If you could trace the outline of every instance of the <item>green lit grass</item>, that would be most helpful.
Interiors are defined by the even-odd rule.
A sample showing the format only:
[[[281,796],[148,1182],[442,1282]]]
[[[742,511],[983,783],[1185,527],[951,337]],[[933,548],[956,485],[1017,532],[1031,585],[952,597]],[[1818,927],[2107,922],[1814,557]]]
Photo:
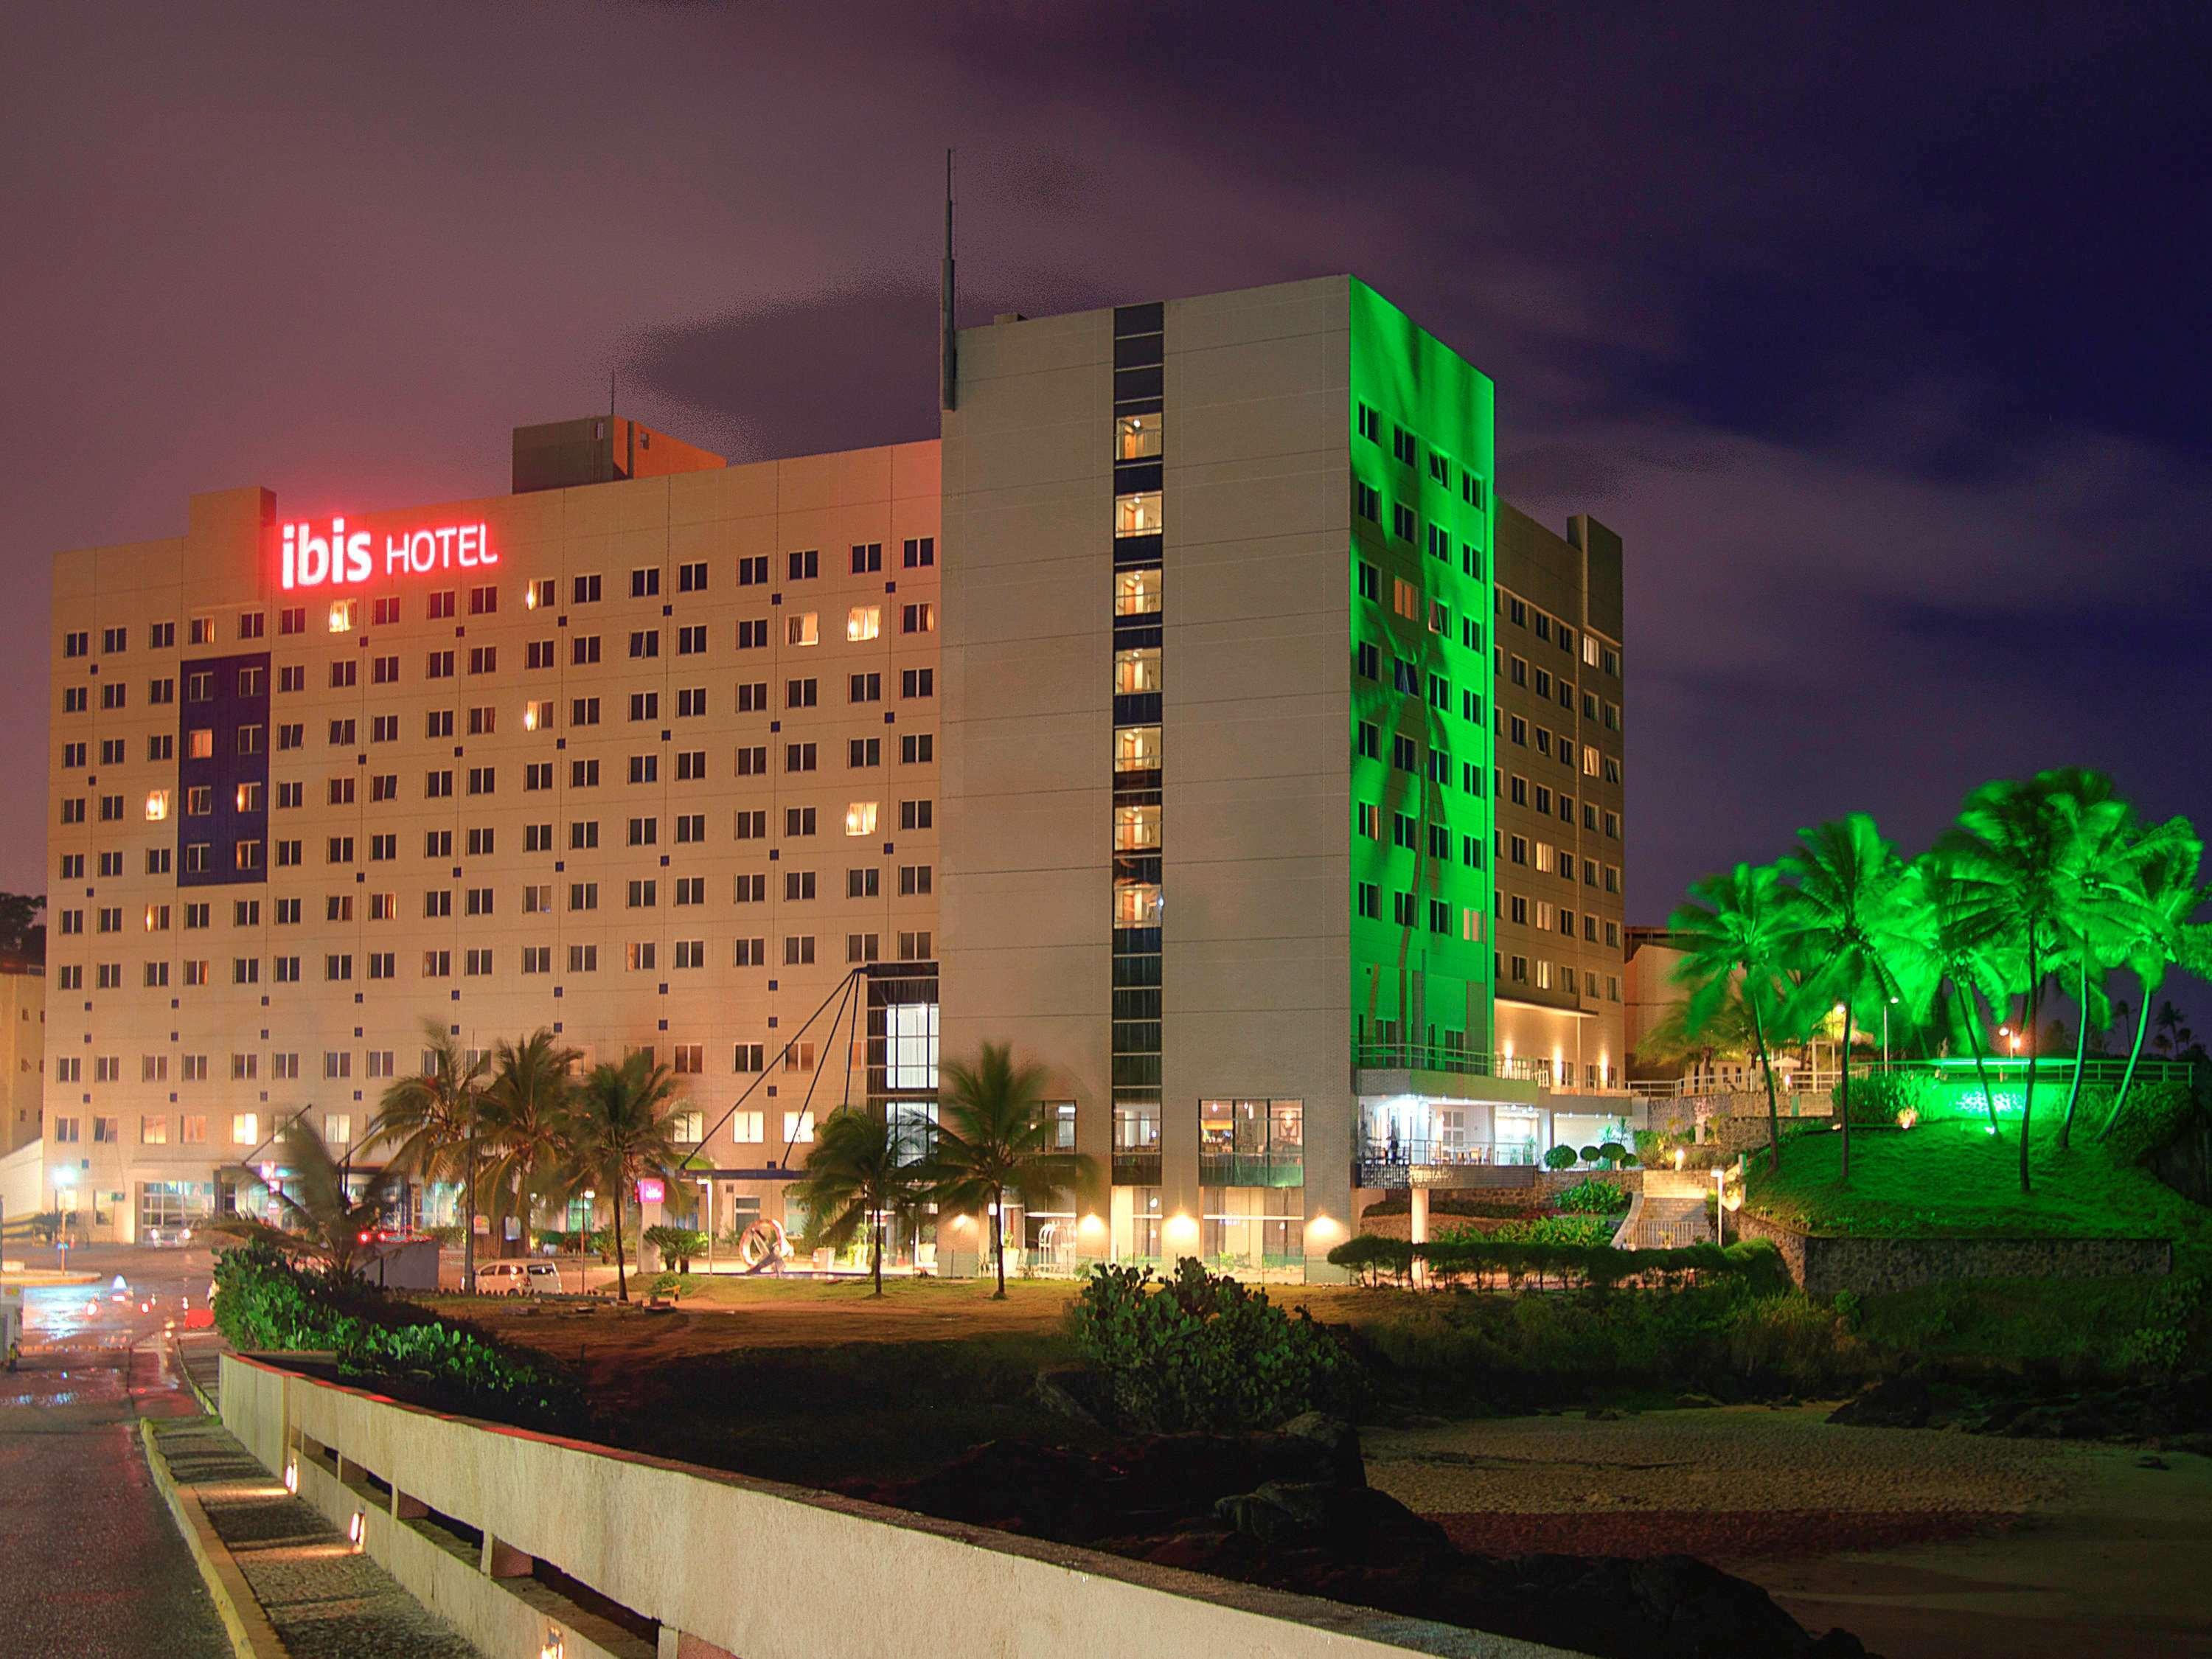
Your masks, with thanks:
[[[2019,1121],[2002,1119],[1999,1135],[1991,1136],[1986,1122],[1966,1117],[1924,1121],[1911,1131],[1866,1131],[1852,1134],[1850,1184],[1839,1181],[1842,1137],[1831,1130],[1786,1141],[1779,1175],[1753,1165],[1746,1206],[1752,1212],[1802,1231],[1827,1234],[1954,1236],[2156,1237],[2171,1238],[2192,1255],[2206,1247],[2209,1212],[2167,1188],[2145,1170],[2115,1164],[2079,1121],[2069,1150],[2057,1146],[2063,1091],[2046,1119],[2037,1125],[2031,1146],[2032,1194],[2019,1191]]]

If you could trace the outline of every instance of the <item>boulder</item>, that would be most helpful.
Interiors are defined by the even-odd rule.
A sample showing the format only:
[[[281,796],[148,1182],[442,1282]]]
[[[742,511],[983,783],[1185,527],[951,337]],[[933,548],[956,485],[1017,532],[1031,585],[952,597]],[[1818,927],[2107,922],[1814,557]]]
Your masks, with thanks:
[[[1253,1492],[1220,1498],[1214,1506],[1215,1516],[1237,1532],[1277,1549],[1317,1549],[1341,1560],[1382,1565],[1452,1551],[1443,1528],[1387,1495],[1364,1486],[1353,1487],[1330,1483],[1274,1481],[1264,1484]]]
[[[1345,1419],[1312,1410],[1291,1419],[1280,1426],[1279,1434],[1291,1439],[1312,1443],[1326,1455],[1328,1477],[1339,1485],[1349,1486],[1366,1486],[1363,1452],[1357,1427]]]
[[[1927,1383],[1916,1374],[1907,1373],[1875,1384],[1832,1413],[1826,1420],[1834,1424],[1857,1426],[1919,1428],[1927,1426],[1935,1406]]]

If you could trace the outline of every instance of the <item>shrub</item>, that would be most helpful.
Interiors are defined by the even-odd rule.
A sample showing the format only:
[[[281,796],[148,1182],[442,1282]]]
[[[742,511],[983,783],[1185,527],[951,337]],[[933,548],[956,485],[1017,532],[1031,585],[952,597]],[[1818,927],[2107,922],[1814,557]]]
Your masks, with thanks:
[[[1620,1141],[1608,1139],[1601,1144],[1597,1149],[1599,1160],[1609,1167],[1617,1166],[1628,1154],[1627,1148]]]
[[[642,1237],[645,1243],[659,1249],[665,1261],[672,1262],[678,1273],[689,1273],[692,1258],[707,1254],[709,1242],[705,1231],[678,1226],[658,1224],[644,1231]]]
[[[1362,1235],[1330,1250],[1328,1261],[1377,1283],[1386,1276],[1405,1280],[1416,1260],[1425,1262],[1435,1279],[1466,1282],[1480,1287],[1519,1290],[1533,1277],[1537,1287],[1608,1289],[1629,1279],[1657,1285],[1675,1285],[1711,1278],[1737,1279],[1759,1294],[1781,1292],[1789,1284],[1786,1268],[1771,1244],[1760,1239],[1723,1246],[1707,1243],[1672,1249],[1620,1249],[1607,1243],[1518,1240],[1463,1232],[1422,1244]],[[1595,1218],[1549,1218],[1561,1225]]]
[[[1854,1127],[1862,1125],[1888,1127],[1898,1123],[1900,1113],[1910,1109],[1918,1117],[1926,1117],[1933,1098],[1933,1081],[1925,1072],[1875,1072],[1863,1078],[1854,1078],[1850,1091],[1850,1122]]]
[[[1601,1156],[1600,1148],[1594,1145],[1583,1146],[1579,1151],[1579,1158],[1582,1162],[1593,1164],[1599,1163]]]
[[[1616,1183],[1594,1179],[1585,1179],[1562,1190],[1553,1200],[1557,1210],[1570,1214],[1620,1215],[1631,1206],[1632,1198],[1626,1188]]]
[[[513,1352],[466,1326],[391,1300],[358,1280],[294,1266],[270,1244],[257,1243],[228,1250],[216,1261],[214,1314],[219,1331],[237,1349],[332,1352],[342,1374],[376,1380],[402,1377],[422,1382],[441,1406],[542,1426],[571,1426],[583,1419],[582,1399],[569,1381],[533,1358]]]
[[[2196,1109],[2189,1085],[2181,1083],[2138,1084],[2130,1088],[2124,1111],[2104,1142],[2112,1161],[2124,1166],[2142,1165],[2166,1146],[2184,1130]],[[2077,1130],[2084,1124],[2100,1124],[2109,1109],[2110,1090],[2086,1090],[2077,1116]]]
[[[464,1229],[458,1223],[426,1228],[422,1230],[442,1248],[459,1248],[464,1243]]]
[[[1105,1377],[1115,1416],[1129,1425],[1160,1431],[1233,1430],[1273,1425],[1310,1408],[1351,1413],[1364,1395],[1364,1377],[1343,1343],[1300,1309],[1286,1314],[1260,1292],[1185,1258],[1172,1280],[1157,1280],[1148,1270],[1109,1266],[1091,1267],[1070,1315],[1070,1328],[1079,1357]]]
[[[1564,1145],[1558,1145],[1549,1149],[1544,1155],[1543,1162],[1547,1168],[1561,1171],[1572,1168],[1579,1160],[1579,1155],[1575,1149]]]

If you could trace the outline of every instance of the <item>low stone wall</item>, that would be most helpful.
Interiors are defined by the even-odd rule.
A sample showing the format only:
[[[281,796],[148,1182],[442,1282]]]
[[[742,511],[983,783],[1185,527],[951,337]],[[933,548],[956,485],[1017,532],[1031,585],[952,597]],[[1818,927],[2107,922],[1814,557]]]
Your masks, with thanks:
[[[1906,1290],[1933,1283],[1990,1279],[2161,1277],[2172,1272],[2171,1242],[2148,1238],[1995,1237],[1844,1237],[1809,1235],[1739,1211],[1726,1218],[1728,1238],[1765,1238],[1775,1243],[1796,1284],[1809,1294],[1826,1296],[1848,1290],[1862,1296]]]
[[[1539,1171],[1537,1187],[1543,1198],[1549,1200],[1560,1192],[1587,1180],[1594,1180],[1620,1187],[1632,1194],[1642,1190],[1643,1171],[1639,1169],[1576,1169],[1559,1172],[1546,1169]]]

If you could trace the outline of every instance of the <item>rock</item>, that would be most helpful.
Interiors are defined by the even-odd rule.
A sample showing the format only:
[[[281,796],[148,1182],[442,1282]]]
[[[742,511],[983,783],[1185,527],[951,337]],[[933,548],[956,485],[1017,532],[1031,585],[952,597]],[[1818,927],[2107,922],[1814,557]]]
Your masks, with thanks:
[[[1316,1482],[1267,1482],[1252,1492],[1220,1498],[1214,1506],[1215,1516],[1236,1531],[1276,1548],[1322,1550],[1346,1561],[1388,1564],[1452,1550],[1443,1528],[1411,1510],[1397,1500],[1370,1488]]]
[[[2171,1467],[2166,1459],[2154,1454],[2146,1454],[2136,1459],[2136,1466],[2142,1468],[2164,1471]]]
[[[1038,1404],[1054,1414],[1091,1428],[1101,1426],[1105,1390],[1098,1376],[1079,1366],[1041,1369],[1036,1377],[1033,1394]]]
[[[1613,1407],[1594,1407],[1587,1408],[1583,1413],[1586,1419],[1595,1421],[1606,1421],[1620,1420],[1623,1413]]]
[[[1933,1400],[1926,1382],[1916,1374],[1909,1373],[1876,1383],[1830,1413],[1829,1423],[1855,1426],[1925,1428],[1933,1412]]]
[[[1326,1455],[1330,1477],[1339,1486],[1358,1487],[1366,1486],[1362,1448],[1357,1428],[1347,1421],[1314,1410],[1298,1415],[1284,1423],[1277,1432],[1288,1438],[1312,1443]]]
[[[1723,1402],[1711,1395],[1698,1392],[1688,1392],[1677,1397],[1675,1403],[1677,1408],[1685,1409],[1714,1408],[1721,1406]]]

